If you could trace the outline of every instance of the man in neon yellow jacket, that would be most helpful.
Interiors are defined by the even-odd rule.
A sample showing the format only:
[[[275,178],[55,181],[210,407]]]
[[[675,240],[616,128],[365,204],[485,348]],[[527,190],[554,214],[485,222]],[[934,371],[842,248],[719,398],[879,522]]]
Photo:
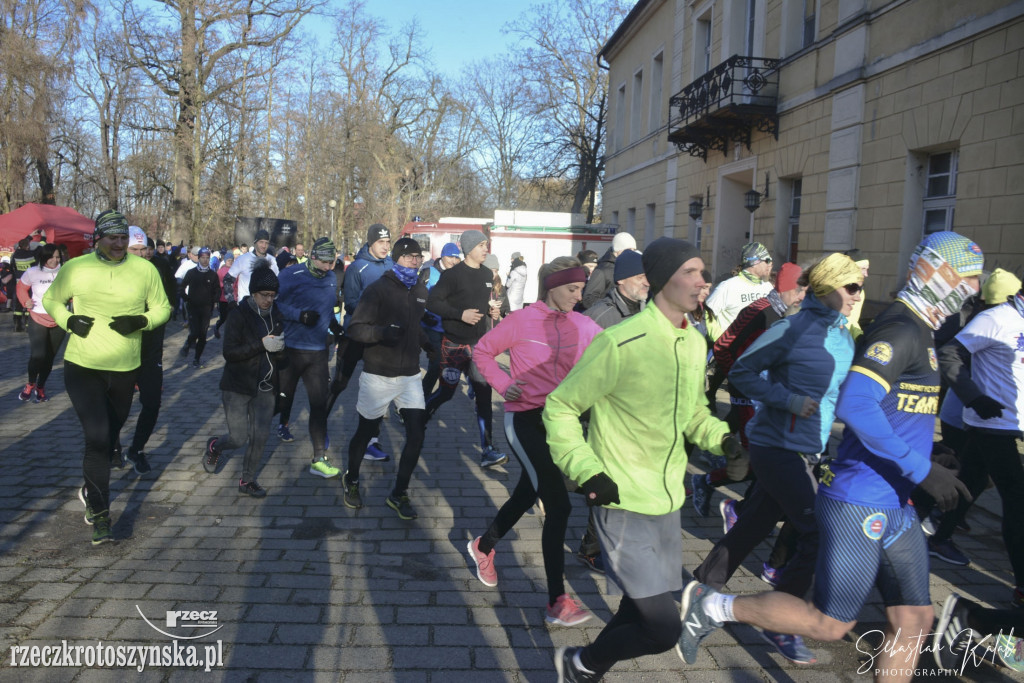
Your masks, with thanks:
[[[65,353],[64,375],[67,392],[84,431],[85,447],[83,466],[85,484],[79,491],[79,497],[85,506],[85,522],[93,526],[92,543],[96,545],[112,540],[109,510],[109,480],[110,454],[130,410],[136,371],[141,362],[141,333],[165,324],[170,316],[170,306],[158,272],[146,259],[127,253],[129,226],[124,216],[113,210],[102,213],[97,219],[94,236],[96,252],[72,259],[62,268],[43,298],[43,306],[59,325],[71,333]],[[74,311],[66,310],[70,301]]]
[[[619,660],[663,652],[675,646],[681,631],[680,616],[671,592],[681,590],[682,544],[678,511],[685,501],[686,439],[713,454],[724,454],[734,466],[746,468],[744,454],[725,423],[710,414],[704,396],[706,345],[703,335],[688,323],[686,314],[697,308],[704,283],[701,273],[704,266],[697,249],[681,239],[662,238],[651,243],[643,253],[643,267],[650,285],[651,302],[643,311],[600,333],[562,383],[548,396],[543,417],[553,460],[566,475],[579,483],[588,505],[593,507],[607,572],[625,593],[618,611],[593,644],[585,648],[560,648],[555,664],[561,680],[597,680]],[[585,440],[578,417],[590,409],[589,435]]]

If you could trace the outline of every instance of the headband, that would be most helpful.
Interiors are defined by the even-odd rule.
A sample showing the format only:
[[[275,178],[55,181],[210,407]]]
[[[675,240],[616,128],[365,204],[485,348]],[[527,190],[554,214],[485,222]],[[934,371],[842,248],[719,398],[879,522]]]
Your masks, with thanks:
[[[581,267],[572,267],[551,273],[544,278],[544,286],[545,290],[550,290],[567,284],[579,282],[582,283],[587,281],[587,274],[585,269]]]

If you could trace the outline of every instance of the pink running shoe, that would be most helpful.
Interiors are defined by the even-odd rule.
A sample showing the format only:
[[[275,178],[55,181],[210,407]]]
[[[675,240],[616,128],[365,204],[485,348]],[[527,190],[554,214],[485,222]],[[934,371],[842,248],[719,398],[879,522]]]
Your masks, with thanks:
[[[574,626],[586,621],[593,616],[590,612],[583,608],[577,603],[567,594],[563,594],[557,598],[554,604],[547,607],[546,612],[546,622],[565,626]]]
[[[735,525],[738,517],[735,511],[735,501],[732,499],[726,499],[721,502],[719,508],[723,521],[723,533],[727,534],[731,528]]]
[[[470,556],[476,565],[478,579],[485,585],[491,587],[496,586],[498,581],[497,573],[493,563],[495,554],[494,548],[487,554],[482,553],[479,549],[480,536],[467,543],[467,548]]]

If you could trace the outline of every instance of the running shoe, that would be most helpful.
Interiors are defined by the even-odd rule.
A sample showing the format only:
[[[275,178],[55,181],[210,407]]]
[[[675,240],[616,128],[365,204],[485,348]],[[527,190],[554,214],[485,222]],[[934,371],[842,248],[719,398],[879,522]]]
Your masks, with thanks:
[[[706,615],[703,606],[704,599],[716,592],[708,586],[693,579],[685,588],[682,597],[681,613],[682,617],[682,632],[676,647],[676,652],[685,663],[691,664],[696,663],[700,642],[716,629],[721,627],[722,623],[715,621]]]
[[[921,528],[925,535],[930,537],[935,534],[939,526],[941,519],[941,513],[934,511],[927,517],[921,521]]]
[[[205,367],[205,365],[201,360],[197,359],[195,359],[191,364],[193,368],[200,368]]]
[[[707,517],[710,511],[710,506],[713,493],[713,489],[708,482],[706,474],[693,474],[691,478],[692,500],[694,509],[700,517]]]
[[[508,460],[508,456],[499,452],[492,446],[487,446],[482,455],[480,466],[484,468],[494,467],[506,463]]]
[[[376,462],[388,462],[390,459],[390,455],[383,451],[379,446],[379,442],[371,442],[364,453],[363,459],[366,460]]]
[[[279,438],[283,441],[288,442],[292,442],[294,438],[286,424],[279,424],[277,430],[277,434]]]
[[[557,598],[553,605],[548,605],[546,609],[546,622],[563,626],[575,626],[588,620],[594,615],[582,607],[566,593]]]
[[[942,542],[936,542],[932,539],[928,540],[929,554],[951,564],[959,566],[968,566],[971,560],[959,550],[951,540],[947,540]]]
[[[781,575],[781,569],[776,569],[765,562],[763,565],[763,569],[760,578],[762,581],[774,587],[777,586]]]
[[[88,494],[86,486],[84,485],[78,489],[78,497],[85,508],[84,519],[85,523],[90,526],[94,524],[95,514],[91,509],[88,502]]]
[[[47,396],[43,387],[37,386],[35,389],[35,395],[34,402],[37,403],[47,402],[49,400]]]
[[[358,489],[358,482],[350,483],[348,470],[343,477],[342,482],[344,490],[344,504],[351,509],[359,509],[363,507],[363,502]]]
[[[468,542],[467,548],[470,556],[476,566],[478,579],[486,586],[493,587],[497,585],[498,579],[496,570],[494,564],[495,550],[493,549],[486,555],[479,550],[479,546],[480,536]]]
[[[110,461],[110,467],[113,469],[122,469],[127,467],[127,461],[122,450],[121,444],[118,441],[111,450]]]
[[[417,515],[412,506],[408,495],[403,495],[397,498],[390,494],[386,499],[386,503],[388,507],[397,512],[399,517],[404,520],[409,520],[416,519]]]
[[[721,502],[719,506],[719,510],[723,520],[723,533],[727,534],[737,521],[737,515],[735,511],[735,501],[732,499],[726,499]]]
[[[955,593],[951,593],[945,602],[936,626],[932,642],[932,653],[937,666],[941,669],[960,669],[972,644],[974,631],[967,626],[967,616],[970,609],[979,605]]]
[[[577,553],[575,556],[582,564],[592,571],[602,574],[606,573],[602,555],[599,553],[595,555],[587,555],[583,553]]]
[[[594,673],[585,672],[578,667],[575,662],[576,653],[582,648],[576,648],[563,646],[558,648],[555,659],[555,665],[558,676],[558,683],[595,683],[600,680],[600,676]]]
[[[216,444],[218,440],[217,437],[212,437],[208,439],[206,448],[203,457],[203,465],[206,472],[211,473],[215,472],[218,464],[220,453],[217,449]]]
[[[152,469],[144,452],[134,452],[130,447],[126,454],[126,458],[133,466],[135,472],[140,475],[148,474]]]
[[[339,469],[331,465],[326,457],[320,459],[311,463],[309,470],[310,473],[324,478],[330,478],[337,477],[340,473]]]
[[[997,639],[996,645],[997,653],[1003,664],[1012,670],[1018,672],[1024,672],[1024,638],[1015,637],[1009,634],[1001,633]]]
[[[802,664],[813,664],[817,662],[816,656],[806,647],[801,637],[797,635],[790,635],[764,630],[761,634],[764,639],[775,647],[782,656],[795,663]]]
[[[238,488],[240,493],[248,495],[255,498],[262,498],[266,496],[267,491],[254,480],[249,482],[245,482],[240,479]]]
[[[96,546],[113,540],[109,511],[105,510],[95,515],[93,519],[92,545]]]
[[[31,400],[36,389],[35,384],[31,383],[26,383],[24,389],[20,392],[18,396],[19,400],[24,402]]]

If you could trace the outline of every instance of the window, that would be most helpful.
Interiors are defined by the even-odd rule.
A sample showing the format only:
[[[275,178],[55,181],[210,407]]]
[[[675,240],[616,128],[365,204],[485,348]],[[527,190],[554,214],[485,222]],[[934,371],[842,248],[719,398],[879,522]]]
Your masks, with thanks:
[[[788,261],[796,263],[798,259],[799,225],[799,220],[801,211],[802,189],[802,178],[798,178],[792,181],[792,196],[790,204],[790,209],[788,221],[789,229],[789,235],[788,242],[789,248]]]
[[[654,203],[646,204],[645,219],[645,224],[644,243],[648,244],[655,239],[655,212],[656,206]]]
[[[945,230],[952,230],[956,196],[956,179],[958,156],[957,150],[947,152],[935,153],[928,156],[923,205],[923,235]]]
[[[636,208],[629,208],[627,211],[627,220],[626,231],[631,235],[635,236],[636,232]]]
[[[642,103],[643,74],[642,69],[636,72],[633,77],[632,92],[631,121],[630,132],[631,130],[630,142],[635,142],[641,138],[643,134],[642,123]]]
[[[624,146],[625,122],[625,83],[618,88],[616,100],[615,125],[613,147],[616,151]]]
[[[651,76],[650,93],[649,132],[655,132],[661,127],[662,97],[663,63],[663,53],[659,53],[653,58]]]
[[[805,48],[813,44],[816,36],[816,6],[817,0],[803,0],[803,22],[802,47]]]
[[[709,71],[711,66],[712,22],[712,14],[710,10],[695,21],[694,58],[694,81],[698,78]]]
[[[611,214],[611,223],[617,227],[619,226],[619,212],[614,210]]]

